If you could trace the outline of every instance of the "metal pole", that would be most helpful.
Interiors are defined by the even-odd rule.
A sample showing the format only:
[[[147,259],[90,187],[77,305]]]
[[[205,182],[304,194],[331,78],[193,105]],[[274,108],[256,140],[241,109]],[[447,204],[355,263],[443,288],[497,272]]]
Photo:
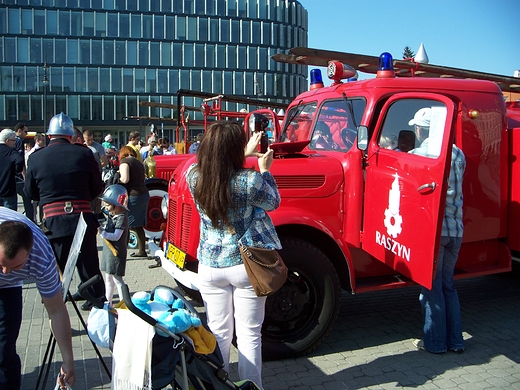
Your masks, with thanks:
[[[49,81],[47,77],[47,69],[48,67],[46,62],[44,62],[43,69],[44,69],[43,84],[43,133],[46,133],[46,107],[47,101],[46,103],[47,88]]]

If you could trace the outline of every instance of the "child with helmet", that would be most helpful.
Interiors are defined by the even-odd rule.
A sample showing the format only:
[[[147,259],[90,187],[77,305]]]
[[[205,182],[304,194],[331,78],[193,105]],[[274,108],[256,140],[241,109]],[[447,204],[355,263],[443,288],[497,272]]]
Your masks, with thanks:
[[[99,227],[98,230],[104,241],[100,270],[105,272],[105,282],[106,296],[109,306],[112,306],[112,302],[114,291],[114,285],[117,286],[119,297],[122,300],[122,285],[124,284],[123,277],[125,273],[127,252],[128,234],[128,217],[127,213],[128,195],[127,190],[121,185],[115,184],[107,187],[100,198],[104,202],[104,206],[109,213],[105,227]]]

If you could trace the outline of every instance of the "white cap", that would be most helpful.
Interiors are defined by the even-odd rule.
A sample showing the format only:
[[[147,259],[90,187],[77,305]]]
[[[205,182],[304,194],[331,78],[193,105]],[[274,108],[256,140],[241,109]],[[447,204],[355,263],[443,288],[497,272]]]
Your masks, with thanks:
[[[411,126],[415,125],[423,127],[430,127],[431,108],[427,107],[426,108],[422,108],[415,113],[414,118],[407,123]]]
[[[111,142],[112,140],[112,138],[110,134],[106,135],[108,136],[105,136],[104,140],[107,142]]]

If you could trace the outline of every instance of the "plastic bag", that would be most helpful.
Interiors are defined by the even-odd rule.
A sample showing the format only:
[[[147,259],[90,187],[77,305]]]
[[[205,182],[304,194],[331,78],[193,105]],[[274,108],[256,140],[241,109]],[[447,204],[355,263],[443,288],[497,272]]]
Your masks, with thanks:
[[[87,328],[88,334],[92,341],[101,347],[112,349],[115,336],[115,317],[109,312],[107,303],[106,302],[102,310],[94,306],[90,312],[87,323]]]

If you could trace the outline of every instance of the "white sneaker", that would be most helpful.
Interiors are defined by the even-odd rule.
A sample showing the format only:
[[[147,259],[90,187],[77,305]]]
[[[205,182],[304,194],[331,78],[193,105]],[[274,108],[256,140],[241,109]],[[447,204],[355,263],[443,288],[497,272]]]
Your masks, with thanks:
[[[416,339],[412,340],[413,345],[419,350],[426,350],[424,346],[424,343],[422,339]]]

